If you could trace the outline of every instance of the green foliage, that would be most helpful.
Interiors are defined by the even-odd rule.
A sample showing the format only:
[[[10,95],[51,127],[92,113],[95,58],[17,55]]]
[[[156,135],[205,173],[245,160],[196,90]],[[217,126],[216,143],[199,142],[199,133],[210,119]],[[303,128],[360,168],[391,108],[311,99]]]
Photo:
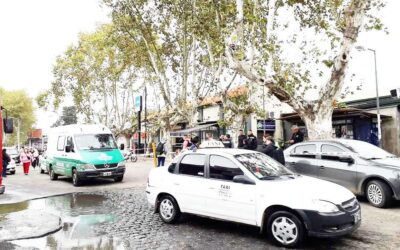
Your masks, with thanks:
[[[63,107],[61,116],[52,126],[52,127],[65,126],[63,125],[77,124],[78,118],[77,119],[76,108],[73,106],[66,106],[68,107]]]
[[[16,145],[17,139],[17,133],[16,126],[18,126],[18,122],[17,119],[20,119],[21,128],[20,129],[20,140],[22,144],[27,140],[29,132],[31,131],[32,127],[36,120],[34,110],[32,97],[31,99],[26,92],[27,91],[22,90],[8,91],[0,87],[0,98],[2,101],[2,106],[7,109],[8,117],[14,118],[14,133],[7,136],[7,140],[6,144],[11,146]],[[3,113],[5,117],[5,112],[3,112]]]

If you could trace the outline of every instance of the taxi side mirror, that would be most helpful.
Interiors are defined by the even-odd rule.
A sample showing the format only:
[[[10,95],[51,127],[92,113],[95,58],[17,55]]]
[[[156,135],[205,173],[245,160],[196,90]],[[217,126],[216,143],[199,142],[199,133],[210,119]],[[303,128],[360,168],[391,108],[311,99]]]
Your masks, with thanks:
[[[238,175],[233,177],[233,182],[238,183],[247,184],[254,185],[256,184],[255,181],[244,175]]]

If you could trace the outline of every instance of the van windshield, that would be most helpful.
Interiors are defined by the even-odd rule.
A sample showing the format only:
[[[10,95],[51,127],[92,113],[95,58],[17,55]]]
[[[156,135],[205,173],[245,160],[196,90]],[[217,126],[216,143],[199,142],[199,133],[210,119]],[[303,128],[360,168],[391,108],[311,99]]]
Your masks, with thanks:
[[[115,149],[118,147],[117,146],[112,135],[110,134],[86,134],[84,135],[75,135],[75,141],[78,149],[81,150],[90,150]]]

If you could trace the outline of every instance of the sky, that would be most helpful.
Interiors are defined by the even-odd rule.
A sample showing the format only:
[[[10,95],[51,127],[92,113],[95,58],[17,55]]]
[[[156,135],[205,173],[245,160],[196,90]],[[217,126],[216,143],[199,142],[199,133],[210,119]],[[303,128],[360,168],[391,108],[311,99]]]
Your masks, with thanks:
[[[39,92],[49,88],[52,80],[52,68],[57,55],[61,55],[69,45],[77,41],[78,33],[94,31],[98,25],[109,21],[108,10],[100,7],[99,0],[0,0],[0,86],[10,90],[19,89],[26,89],[30,96],[35,97]],[[383,21],[389,31],[389,36],[382,32],[374,32],[362,33],[358,40],[358,44],[376,50],[377,56],[379,91],[381,95],[388,95],[391,89],[400,87],[400,81],[397,73],[400,56],[400,16],[398,12],[400,8],[400,0],[387,0],[387,6],[381,13]],[[353,51],[348,73],[355,73],[358,81],[364,81],[362,90],[345,99],[359,99],[375,96],[374,58],[372,52],[363,52]],[[38,111],[36,127],[42,128],[50,126],[57,118],[56,114],[48,112]],[[346,87],[351,83],[347,82]]]

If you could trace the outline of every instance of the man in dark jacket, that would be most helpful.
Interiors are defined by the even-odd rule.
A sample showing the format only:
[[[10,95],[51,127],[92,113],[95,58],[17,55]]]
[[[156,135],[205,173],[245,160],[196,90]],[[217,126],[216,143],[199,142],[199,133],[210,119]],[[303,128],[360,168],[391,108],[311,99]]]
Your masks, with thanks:
[[[248,133],[247,140],[245,140],[245,149],[254,150],[256,150],[258,145],[257,139],[255,135],[253,134],[251,130],[249,130]]]
[[[244,148],[245,144],[245,142],[247,139],[246,135],[244,135],[242,128],[240,131],[239,129],[238,144],[238,148]]]
[[[289,143],[292,145],[300,142],[303,142],[304,138],[304,134],[300,131],[298,126],[297,125],[293,125],[291,128],[292,132],[292,136],[290,140],[289,139]]]
[[[272,137],[265,135],[263,137],[263,145],[259,147],[258,146],[258,151],[263,153],[267,155],[272,158],[273,158],[274,151],[276,150],[276,146],[275,148],[274,143]]]
[[[0,174],[2,174],[2,177],[7,177],[6,171],[7,173],[7,167],[8,165],[11,161],[11,159],[9,155],[7,154],[6,149],[3,149],[2,152],[2,158],[3,168],[3,172],[1,173]]]

